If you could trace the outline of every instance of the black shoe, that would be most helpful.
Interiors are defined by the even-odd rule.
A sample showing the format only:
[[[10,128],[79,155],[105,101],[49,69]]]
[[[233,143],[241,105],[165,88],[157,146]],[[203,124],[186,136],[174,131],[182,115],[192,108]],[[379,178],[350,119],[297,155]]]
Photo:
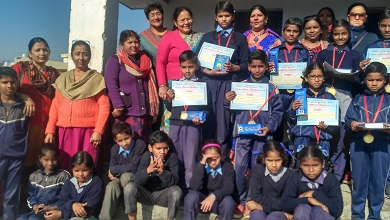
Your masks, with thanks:
[[[386,184],[385,189],[385,197],[389,199],[390,197],[390,184]]]

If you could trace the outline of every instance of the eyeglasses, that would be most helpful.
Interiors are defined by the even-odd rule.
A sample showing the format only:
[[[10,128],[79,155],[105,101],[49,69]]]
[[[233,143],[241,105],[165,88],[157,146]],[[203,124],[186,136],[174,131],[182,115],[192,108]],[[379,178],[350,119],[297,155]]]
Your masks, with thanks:
[[[162,13],[158,12],[154,13],[150,13],[149,16],[151,18],[157,17],[161,17],[162,15]]]
[[[178,23],[183,24],[187,22],[187,23],[191,23],[192,21],[192,19],[190,18],[184,18],[186,19],[178,20],[177,21]]]
[[[350,18],[356,18],[361,19],[359,18],[364,18],[368,15],[365,13],[349,13],[348,16]]]
[[[320,80],[324,79],[324,76],[322,75],[308,75],[307,77],[311,80],[315,80],[317,78]]]

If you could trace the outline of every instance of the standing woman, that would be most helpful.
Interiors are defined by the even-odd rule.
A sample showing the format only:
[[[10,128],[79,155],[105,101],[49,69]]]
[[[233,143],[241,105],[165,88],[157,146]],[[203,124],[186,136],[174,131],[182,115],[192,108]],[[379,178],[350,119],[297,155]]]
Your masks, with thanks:
[[[365,23],[367,20],[367,6],[363,3],[355,3],[350,6],[349,7],[347,13],[347,19],[350,25],[351,31],[351,44],[352,48],[360,53],[360,55],[363,55],[365,48],[373,43],[378,40],[377,34],[368,32],[365,29]]]
[[[120,48],[116,54],[109,57],[105,69],[105,79],[109,96],[112,106],[112,115],[115,119],[126,122],[131,125],[132,130],[142,139],[147,142],[151,133],[151,124],[155,122],[157,118],[159,101],[156,89],[156,80],[152,66],[152,62],[148,56],[140,50],[140,44],[139,37],[133,30],[123,30],[120,35]]]
[[[267,22],[268,18],[268,13],[266,9],[261,5],[254,5],[250,10],[250,21],[251,29],[243,33],[247,38],[248,45],[250,52],[257,49],[262,50],[268,54],[269,50],[280,45],[282,43],[279,36],[274,32],[266,27]]]
[[[30,119],[30,120],[27,155],[25,159],[25,167],[30,167],[32,172],[36,170],[34,166],[38,157],[40,148],[44,142],[46,125],[48,121],[50,108],[55,91],[52,85],[60,74],[55,68],[46,65],[46,63],[49,59],[50,51],[47,41],[40,37],[36,37],[31,39],[28,45],[28,55],[31,60],[29,61],[20,62],[12,66],[12,67],[17,73],[19,79],[20,91],[21,92],[31,97],[35,104],[35,114]]]
[[[104,131],[105,126],[109,113],[109,100],[105,89],[105,85],[103,76],[95,70],[91,70],[88,66],[91,58],[91,52],[90,45],[84,41],[79,40],[73,43],[71,49],[71,56],[76,68],[60,75],[53,85],[56,90],[54,99],[50,109],[49,118],[45,133],[46,133],[45,143],[54,143],[57,127],[59,131],[57,135],[60,153],[61,165],[62,169],[70,170],[70,161],[73,155],[80,151],[86,151],[91,155],[95,163],[99,165],[96,161],[97,155]]]
[[[321,22],[321,30],[322,28],[321,40],[328,40],[329,36],[329,31],[330,33],[329,26],[334,22],[335,18],[336,20],[334,12],[330,7],[325,7],[320,9],[317,15],[320,18]]]
[[[303,21],[303,29],[305,36],[305,38],[298,41],[300,42],[309,52],[311,59],[312,57],[313,62],[315,62],[319,51],[320,51],[327,48],[329,44],[326,40],[321,40],[322,29],[321,31],[321,20],[315,15],[311,15],[313,16],[306,16]]]

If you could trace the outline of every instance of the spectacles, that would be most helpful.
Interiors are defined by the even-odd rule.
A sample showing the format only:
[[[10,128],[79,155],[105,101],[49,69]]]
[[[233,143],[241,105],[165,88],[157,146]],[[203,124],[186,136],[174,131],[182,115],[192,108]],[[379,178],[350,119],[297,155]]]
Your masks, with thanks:
[[[311,80],[315,80],[317,78],[320,80],[324,79],[324,76],[322,75],[308,75],[307,77]]]
[[[149,16],[151,18],[157,17],[161,17],[162,15],[162,13],[158,12],[154,13],[150,13]]]
[[[192,19],[190,18],[184,18],[186,19],[178,20],[177,21],[178,23],[183,24],[187,22],[187,23],[191,23],[192,21]]]
[[[360,18],[364,18],[368,15],[365,13],[349,13],[348,16],[350,18],[356,18],[357,16],[358,20]]]

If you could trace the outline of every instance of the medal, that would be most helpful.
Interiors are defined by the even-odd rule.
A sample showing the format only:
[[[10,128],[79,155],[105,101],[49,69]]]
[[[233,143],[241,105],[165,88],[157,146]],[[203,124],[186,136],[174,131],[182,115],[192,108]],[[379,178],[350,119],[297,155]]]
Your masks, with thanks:
[[[337,92],[335,88],[334,87],[335,78],[333,76],[332,81],[332,85],[328,90],[328,92],[334,96],[335,96]],[[335,68],[335,62],[336,52],[336,48],[335,46],[333,50],[332,63],[332,67]],[[338,64],[337,68],[339,69],[342,63],[346,53],[346,51],[343,51],[342,57],[341,58]]]
[[[386,93],[390,93],[390,84],[387,84],[385,87],[385,89]]]
[[[334,96],[335,96],[337,92],[335,88],[333,86],[329,88],[328,91],[328,92]]]
[[[257,123],[253,120],[251,120],[247,123],[250,124],[255,124]]]
[[[364,142],[368,144],[372,143],[374,141],[374,137],[371,133],[367,133],[363,138]]]
[[[184,112],[181,112],[180,119],[182,120],[186,120],[188,117],[188,113]]]
[[[290,93],[294,93],[295,90],[293,89],[287,89],[287,92]]]
[[[384,94],[382,94],[376,112],[372,121],[372,123],[376,123],[375,122],[378,116],[382,106],[384,98]],[[370,120],[368,112],[367,96],[365,94],[363,98],[364,106],[364,107],[366,118],[367,123],[370,123]],[[374,136],[368,130],[368,132],[363,138],[364,142],[368,144],[372,143],[374,140]]]

